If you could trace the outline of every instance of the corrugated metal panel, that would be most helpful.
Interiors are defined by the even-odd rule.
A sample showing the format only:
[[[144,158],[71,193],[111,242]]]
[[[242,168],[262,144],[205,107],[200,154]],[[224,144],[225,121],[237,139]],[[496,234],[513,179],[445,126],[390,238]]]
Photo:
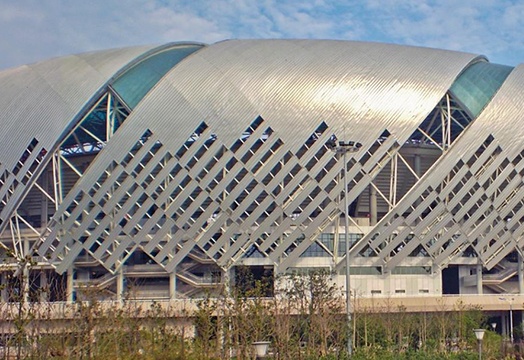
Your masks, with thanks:
[[[252,107],[279,133],[292,150],[298,148],[306,137],[314,131],[321,121],[325,121],[342,140],[344,129],[352,139],[365,143],[374,141],[387,127],[401,142],[408,137],[442,97],[458,74],[475,56],[468,54],[380,44],[320,41],[235,41],[219,43],[195,55],[192,60],[181,64],[166,77],[193,107],[210,118],[218,136],[222,138],[231,137],[231,129],[241,132],[252,119],[239,108],[233,118],[234,107],[222,110],[240,96],[251,103]],[[170,101],[170,92],[150,94],[152,101],[165,103],[176,114],[177,101]],[[178,133],[173,140],[177,144],[187,135]],[[300,46],[305,43],[309,44],[306,50]],[[233,56],[228,52],[234,47]],[[146,106],[142,112],[147,113]]]
[[[130,48],[100,50],[76,55],[88,64],[95,69],[102,75],[107,78],[114,76],[116,71],[122,71],[122,65],[132,61],[136,61],[136,59],[151,51],[163,48],[169,46],[171,44],[157,45],[138,46]]]
[[[125,65],[152,47],[139,47],[98,53],[98,58],[95,62],[93,54],[76,55],[54,59],[15,69],[0,73],[2,84],[0,95],[4,109],[13,110],[0,113],[0,121],[5,129],[0,136],[0,163],[5,164],[8,168],[12,168],[31,140],[36,137],[46,149],[50,149],[54,146],[59,137],[82,108],[105,83],[113,75]],[[4,86],[5,81],[19,86]],[[93,62],[92,66],[87,61]]]
[[[0,191],[4,203],[0,215],[0,227],[5,227],[6,222],[36,179],[43,166],[39,166],[37,170],[30,174],[25,169],[14,175],[16,164],[28,156],[24,154],[30,143],[37,144],[34,150],[39,155],[33,157],[44,165],[65,134],[81,119],[84,114],[94,103],[104,90],[112,76],[120,73],[143,57],[172,45],[168,44],[158,47],[151,46],[131,48],[68,56],[0,72],[1,87],[0,92],[2,111],[0,118],[4,130],[0,136],[0,163],[7,179]],[[11,187],[8,195],[5,189]]]
[[[0,72],[0,80],[2,84],[0,91],[1,104],[3,111],[0,117],[5,130],[0,138],[0,151],[2,155],[0,162],[6,164],[8,168],[12,167],[19,156],[34,136],[44,143],[46,148],[52,147],[64,130],[69,127],[71,122],[104,84],[127,64],[156,49],[163,49],[167,47],[142,46],[131,48],[102,51],[64,57],[49,60]],[[19,135],[13,138],[13,134]]]
[[[262,126],[272,128],[271,140],[277,139],[283,143],[278,154],[296,153],[323,121],[329,126],[328,132],[336,135],[339,140],[350,140],[362,143],[362,149],[354,155],[359,158],[386,130],[393,135],[379,151],[386,152],[393,146],[404,143],[441,99],[456,78],[467,65],[476,59],[476,55],[438,50],[358,42],[283,40],[263,40],[259,41],[227,41],[210,46],[192,55],[173,68],[141,102],[91,165],[84,176],[65,200],[55,217],[57,222],[73,199],[92,190],[93,184],[113,161],[120,162],[134,147],[141,134],[148,130],[174,155],[203,121],[208,125],[204,138],[196,141],[201,144],[213,134],[220,143],[228,148],[240,137],[259,114],[263,120]],[[304,170],[306,163],[316,155],[309,152],[305,158],[290,161],[301,167],[307,191],[314,191],[315,185],[310,179],[316,175]],[[185,198],[170,199],[170,193],[162,193],[156,201],[175,204],[176,208],[168,211],[180,230],[186,225],[179,223],[176,215]],[[207,244],[213,234],[201,230],[197,237],[188,239],[183,248],[186,253],[197,243]],[[261,179],[249,169],[233,193],[243,190],[251,183],[260,184]],[[171,271],[182,257],[167,252],[164,258],[155,259]],[[323,226],[341,211],[330,204],[330,214],[322,214],[311,223]],[[328,193],[321,191],[311,204],[319,205],[341,191],[340,184]],[[184,168],[178,180],[190,175],[190,159],[198,153],[192,147],[186,159],[179,165]],[[238,224],[238,230],[247,234],[255,223],[245,223],[236,218],[229,220]],[[255,240],[242,235],[234,246],[241,251]],[[284,210],[290,215],[299,203],[287,188],[290,208]],[[228,264],[240,255],[227,252],[218,262]],[[172,242],[178,242],[196,230],[192,229],[173,236]],[[279,254],[300,235],[298,231],[278,249]],[[250,150],[241,148],[234,156],[230,151],[227,156],[241,158]],[[227,216],[220,217],[212,226],[213,230],[225,224]],[[221,239],[210,251],[214,253],[229,239]],[[237,168],[226,174],[227,181],[234,181]],[[271,232],[270,222],[260,225],[261,231]],[[188,188],[192,191],[199,180],[194,175]],[[155,243],[148,245],[150,249],[159,248],[162,239],[155,239]],[[241,204],[233,213],[241,213],[250,204]],[[315,237],[318,227],[307,229],[308,236]],[[217,192],[206,189],[207,184],[198,184],[211,195]],[[114,270],[118,264],[113,261],[105,265]],[[214,154],[206,153],[203,161],[209,161]],[[68,258],[61,268],[67,267],[74,259]],[[115,229],[125,236],[130,234],[124,229]],[[45,253],[53,238],[42,249]],[[115,238],[118,234],[112,232],[108,239]],[[114,222],[123,221],[123,213]],[[75,230],[63,227],[66,232]],[[377,164],[365,164],[370,168]],[[305,221],[304,215],[297,220]],[[176,249],[171,243],[168,248]],[[176,263],[168,264],[171,259]]]
[[[406,227],[412,227],[418,243],[423,245],[431,241],[432,257],[437,265],[444,267],[457,257],[462,255],[463,249],[472,246],[484,266],[490,268],[497,264],[504,256],[522,246],[522,234],[524,230],[524,189],[522,176],[524,167],[524,129],[521,125],[523,100],[521,95],[524,91],[524,67],[521,65],[512,71],[493,98],[479,116],[451,147],[410,191],[397,207],[381,220],[372,233],[363,239],[359,246],[351,251],[355,254],[364,247],[375,233],[383,234],[397,232]],[[445,196],[439,191],[438,202],[446,205],[425,215],[424,220],[428,225],[422,229],[416,225],[419,219],[402,219],[403,209],[410,205],[422,202],[428,189],[443,189],[444,185],[448,189]],[[390,254],[383,253],[379,260],[389,266],[394,266],[402,259],[410,255],[408,248],[390,259]],[[446,185],[451,178],[462,187],[455,189]],[[397,244],[404,240],[398,237],[394,239]],[[390,227],[397,220],[398,226]],[[448,220],[442,221],[445,214]],[[457,233],[465,236],[457,237]]]

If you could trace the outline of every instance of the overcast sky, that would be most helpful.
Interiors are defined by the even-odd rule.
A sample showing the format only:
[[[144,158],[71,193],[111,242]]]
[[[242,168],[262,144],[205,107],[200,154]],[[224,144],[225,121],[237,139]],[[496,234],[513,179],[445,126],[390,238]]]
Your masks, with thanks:
[[[344,1],[314,0],[0,0],[0,69],[28,63],[56,56],[101,49],[184,40],[212,43],[220,40],[234,38],[306,38],[374,41],[425,46],[464,51],[486,55],[492,62],[513,65],[524,62],[524,51],[522,31],[524,27],[524,0],[348,0]]]

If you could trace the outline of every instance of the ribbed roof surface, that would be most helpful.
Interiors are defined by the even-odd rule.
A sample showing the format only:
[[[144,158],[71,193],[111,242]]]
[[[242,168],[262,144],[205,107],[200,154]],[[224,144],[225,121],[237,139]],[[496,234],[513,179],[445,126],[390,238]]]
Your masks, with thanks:
[[[523,248],[524,220],[524,189],[523,185],[524,163],[524,133],[522,125],[522,99],[520,95],[524,92],[524,66],[518,66],[509,75],[497,93],[479,116],[455,144],[437,162],[390,213],[380,221],[373,233],[402,233],[404,229],[412,229],[410,234],[418,240],[405,247],[392,260],[387,250],[379,255],[379,263],[391,263],[395,264],[407,257],[417,244],[424,244],[437,265],[444,267],[469,247],[473,248],[484,266],[490,269],[516,248]],[[426,198],[430,198],[434,195],[439,206],[424,216],[424,227],[416,225],[417,219],[414,214],[403,220],[402,213],[413,204],[420,203]],[[351,251],[356,253],[366,245],[370,235]],[[446,184],[454,182],[462,182],[455,188]],[[433,189],[444,189],[438,193]],[[375,242],[379,244],[381,239],[377,238]]]
[[[3,178],[0,194],[2,205],[0,213],[0,228],[5,228],[6,222],[37,178],[52,154],[64,137],[80,120],[103,93],[107,92],[112,78],[121,74],[138,62],[177,44],[168,44],[161,46],[145,46],[88,53],[57,58],[0,72],[0,106],[2,110],[0,119],[3,129],[0,139],[0,173]]]
[[[161,79],[136,107],[66,198],[57,214],[63,214],[75,198],[90,195],[99,198],[92,188],[103,172],[117,164],[122,164],[128,153],[133,151],[142,134],[151,132],[150,142],[162,144],[162,153],[176,154],[203,122],[207,125],[206,134],[213,134],[217,151],[220,145],[229,148],[239,139],[254,120],[261,116],[264,129],[271,128],[272,138],[284,143],[278,154],[296,153],[323,122],[328,126],[328,132],[341,140],[354,141],[363,144],[362,150],[355,156],[360,158],[384,132],[392,134],[391,142],[404,143],[440,101],[458,76],[469,64],[479,59],[476,55],[439,50],[372,43],[335,41],[293,40],[237,40],[218,43],[199,50],[178,64]],[[144,235],[133,237],[126,227],[108,234],[107,241],[97,248],[96,258],[101,258],[111,242],[123,233],[129,236],[118,249],[113,251],[104,265],[112,269],[128,247]],[[178,236],[171,243],[163,246],[156,260],[170,271],[195,244],[191,241],[173,258]],[[203,159],[187,175],[196,181],[183,192],[183,196],[190,196],[196,187],[205,188],[207,183],[198,184],[199,171],[209,160]],[[77,243],[58,270],[63,271],[78,253],[97,241],[94,235],[83,244]],[[171,218],[159,234],[174,226],[182,228],[173,212],[185,203],[180,197],[166,210]],[[218,260],[221,265],[228,263],[241,245],[240,241],[218,259],[216,252],[220,245],[213,246],[208,254]],[[145,252],[153,252],[159,241],[157,237],[144,247]],[[181,157],[180,165],[188,169],[193,166],[189,157]],[[56,227],[55,231],[74,231],[67,222]],[[197,208],[187,210],[187,216],[197,209],[203,198],[190,200]],[[131,183],[141,184],[146,178],[141,172]],[[117,216],[134,211],[127,204]],[[264,194],[261,187],[252,193],[253,199]],[[252,175],[254,182],[260,182],[255,173],[244,179],[246,186]],[[238,225],[246,232],[253,225],[247,223]],[[191,237],[199,230],[196,226],[185,235]],[[46,253],[52,240],[39,250]],[[116,173],[132,171],[117,167]],[[231,226],[230,235],[241,230]],[[274,252],[275,259],[284,249]],[[160,155],[149,165],[161,160]],[[215,150],[211,149],[206,156],[211,156]],[[144,155],[135,155],[135,162]],[[269,223],[259,227],[268,229]]]
[[[386,129],[401,143],[407,140],[443,96],[463,69],[478,56],[459,52],[374,43],[335,41],[294,40],[233,40],[208,46],[177,66],[145,97],[107,147],[108,152],[118,152],[117,148],[127,149],[136,141],[136,137],[147,129],[159,134],[162,142],[174,151],[190,137],[201,122],[205,122],[223,143],[229,146],[240,136],[254,119],[260,115],[292,150],[297,150],[322,122],[326,122],[339,139],[351,140],[371,145]],[[96,160],[105,163],[111,162],[111,155]],[[95,180],[88,175],[83,179],[88,184]]]
[[[242,132],[247,124],[259,115],[267,119],[275,130],[288,134],[292,131],[296,146],[317,127],[320,121],[325,121],[337,132],[351,124],[351,137],[359,141],[376,138],[382,127],[387,126],[401,139],[410,135],[413,129],[405,124],[421,121],[451,84],[458,74],[476,56],[469,54],[431,49],[361,42],[293,40],[245,40],[221,42],[210,46],[176,68],[150,94],[134,117],[156,117],[150,126],[164,130],[168,127],[178,130],[172,133],[174,143],[184,141],[201,121],[208,121],[216,133],[228,143],[239,136],[232,129]],[[154,47],[138,47],[125,49],[101,51],[59,58],[0,72],[0,119],[3,129],[0,139],[0,162],[10,169],[33,137],[45,143],[44,147],[49,148],[101,86],[121,68]],[[189,110],[194,115],[159,117],[162,113],[182,113]],[[187,128],[186,132],[180,131],[180,126]]]
[[[170,124],[173,129],[173,143],[184,141],[201,121],[207,121],[214,131],[227,144],[232,143],[244,129],[258,114],[265,118],[273,129],[284,136],[291,148],[298,148],[323,120],[342,138],[344,128],[348,131],[347,137],[365,143],[377,138],[386,127],[402,142],[412,133],[416,125],[423,120],[451,85],[457,76],[476,56],[470,54],[412,47],[360,42],[294,40],[224,41],[209,47],[174,69],[164,80],[157,91],[151,92],[135,116],[147,118],[157,117],[157,111],[175,114],[186,108],[194,115],[161,117],[167,122],[157,125],[164,130]],[[180,126],[187,127],[188,132],[180,132]]]
[[[34,137],[48,150],[52,147],[63,132],[67,129],[74,118],[112,76],[127,64],[154,47],[149,46],[115,50],[102,51],[58,58],[0,72],[0,122],[2,129],[0,136],[0,162],[10,170]]]
[[[455,86],[458,102],[471,107],[466,129],[437,162],[378,224],[379,237],[372,233],[353,249],[357,252],[369,245],[377,255],[377,262],[397,264],[420,243],[437,262],[444,264],[471,242],[485,263],[493,262],[505,253],[498,244],[486,248],[504,222],[524,208],[524,202],[506,210],[497,199],[485,200],[494,194],[505,196],[496,173],[520,174],[522,165],[516,160],[522,145],[514,140],[521,100],[516,97],[522,77],[520,69],[492,66],[481,56],[459,52],[375,43],[315,40],[231,40],[203,47],[193,43],[187,52],[167,46],[104,51],[56,59],[0,72],[0,91],[0,177],[5,170],[9,181],[0,188],[0,200],[14,198],[13,205],[3,206],[0,222],[11,216],[23,191],[6,190],[10,186],[22,188],[36,181],[28,166],[20,170],[14,165],[26,162],[24,150],[35,147],[27,164],[36,164],[58,145],[103,91],[109,87],[125,71],[157,51],[169,48],[179,55],[167,66],[160,57],[128,74],[124,89],[138,85],[130,114],[96,156],[57,209],[39,250],[42,255],[53,249],[52,261],[64,261],[57,269],[63,272],[84,249],[112,271],[138,246],[169,272],[196,246],[223,267],[230,266],[253,245],[285,270],[327,225],[341,216],[340,193],[345,193],[351,202],[357,199],[402,146]],[[342,160],[327,148],[333,138],[360,144],[348,157],[346,166],[352,185],[344,192],[340,179]],[[471,187],[453,188],[446,184],[459,170]],[[428,193],[441,201],[443,212],[418,206],[428,201]],[[520,228],[501,240],[502,247],[520,236]],[[383,244],[394,230],[401,234],[384,248]],[[392,250],[404,235],[407,240],[396,254]],[[496,218],[483,221],[487,208]],[[407,210],[412,212],[408,219],[402,219]],[[509,191],[505,202],[514,201]],[[470,218],[461,217],[468,208]],[[446,185],[456,191],[445,193]]]

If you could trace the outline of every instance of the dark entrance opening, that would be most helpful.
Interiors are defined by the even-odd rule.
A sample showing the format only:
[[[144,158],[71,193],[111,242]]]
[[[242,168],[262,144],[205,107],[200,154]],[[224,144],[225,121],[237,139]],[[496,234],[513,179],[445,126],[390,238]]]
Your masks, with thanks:
[[[272,266],[237,266],[235,269],[235,289],[240,292],[243,296],[250,297],[272,297],[274,293],[274,272]]]
[[[450,266],[442,270],[442,294],[459,294],[460,289],[459,286],[459,281],[458,266]]]

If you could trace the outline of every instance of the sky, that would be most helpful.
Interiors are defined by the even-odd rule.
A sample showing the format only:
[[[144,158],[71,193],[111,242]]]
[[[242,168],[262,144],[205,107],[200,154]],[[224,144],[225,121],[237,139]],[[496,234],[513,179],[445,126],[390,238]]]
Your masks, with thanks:
[[[0,70],[53,57],[102,49],[148,44],[158,44],[175,41],[195,41],[211,43],[226,39],[265,38],[304,38],[370,41],[412,45],[462,51],[485,55],[494,63],[516,65],[524,61],[524,38],[521,33],[524,28],[524,0],[331,0],[0,0]]]

